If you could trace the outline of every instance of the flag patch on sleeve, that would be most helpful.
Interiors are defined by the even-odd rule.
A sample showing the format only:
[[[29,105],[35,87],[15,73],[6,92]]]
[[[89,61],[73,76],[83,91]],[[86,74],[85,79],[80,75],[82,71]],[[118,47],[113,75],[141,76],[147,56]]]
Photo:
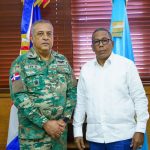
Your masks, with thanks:
[[[11,81],[13,82],[17,80],[20,80],[20,74],[17,72],[11,76]]]

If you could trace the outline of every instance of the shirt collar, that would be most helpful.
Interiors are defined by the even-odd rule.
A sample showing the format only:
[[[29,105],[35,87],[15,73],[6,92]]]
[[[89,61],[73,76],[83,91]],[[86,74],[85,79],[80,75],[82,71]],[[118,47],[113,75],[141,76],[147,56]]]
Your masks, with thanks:
[[[32,59],[36,58],[40,61],[42,61],[38,54],[36,52],[34,48],[32,47],[28,53],[27,52],[27,57],[31,59],[34,58]],[[53,55],[54,51],[52,49],[50,61],[51,63],[55,58]]]
[[[108,59],[105,61],[110,61],[108,62],[112,63],[114,58],[114,53],[112,52]]]
[[[106,60],[104,65],[108,65],[112,63],[114,58],[114,54],[113,51],[107,60]],[[99,62],[98,64],[96,57],[94,61],[95,65],[99,65]]]
[[[28,53],[27,52],[27,57],[30,58],[36,58],[37,57],[37,53],[35,51],[33,47],[32,47]]]

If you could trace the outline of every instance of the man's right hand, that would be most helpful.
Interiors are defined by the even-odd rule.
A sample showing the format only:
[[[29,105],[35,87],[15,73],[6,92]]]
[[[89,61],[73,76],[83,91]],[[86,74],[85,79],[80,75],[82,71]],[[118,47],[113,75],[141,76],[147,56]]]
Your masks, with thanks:
[[[63,126],[64,125],[60,125],[60,122],[56,120],[51,120],[47,121],[46,123],[44,123],[43,127],[44,129],[47,133],[48,134],[53,138],[59,138],[61,134],[64,130],[65,129],[65,125]]]
[[[79,150],[83,150],[85,147],[85,146],[84,142],[83,137],[75,137],[75,142],[77,146],[77,147]]]

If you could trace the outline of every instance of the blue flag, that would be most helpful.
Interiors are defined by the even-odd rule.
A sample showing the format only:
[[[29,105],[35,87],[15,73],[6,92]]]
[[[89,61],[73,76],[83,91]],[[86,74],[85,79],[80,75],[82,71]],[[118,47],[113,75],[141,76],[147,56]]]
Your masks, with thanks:
[[[134,57],[133,53],[132,44],[130,33],[130,30],[128,20],[126,8],[126,0],[113,0],[112,14],[110,30],[112,34],[113,38],[114,44],[113,52],[120,55],[125,57],[133,61],[134,61]],[[148,143],[147,136],[145,133],[144,138],[144,143],[142,148],[140,149],[143,150],[148,150]]]
[[[134,61],[134,57],[132,48],[132,44],[131,39],[129,26],[128,21],[127,13],[125,3],[126,0],[113,0],[112,16],[111,21],[111,25],[110,29],[112,33],[114,44],[114,50],[113,48],[114,53],[115,53],[128,58],[133,61]]]

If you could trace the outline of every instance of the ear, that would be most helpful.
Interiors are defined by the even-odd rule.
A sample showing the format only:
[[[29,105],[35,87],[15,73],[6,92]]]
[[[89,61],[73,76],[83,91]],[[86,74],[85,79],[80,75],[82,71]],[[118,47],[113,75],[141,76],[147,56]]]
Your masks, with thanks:
[[[30,40],[33,44],[33,38],[31,34],[30,36]]]

